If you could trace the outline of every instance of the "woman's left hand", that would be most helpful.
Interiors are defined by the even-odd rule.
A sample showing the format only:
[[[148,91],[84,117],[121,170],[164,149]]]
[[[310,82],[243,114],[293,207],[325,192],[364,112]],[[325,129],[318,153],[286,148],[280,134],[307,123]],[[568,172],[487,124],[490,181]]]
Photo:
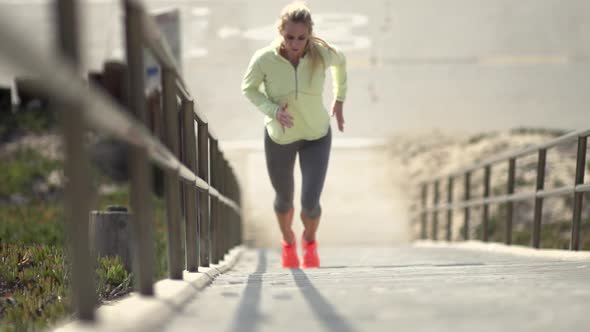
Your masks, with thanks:
[[[335,101],[332,110],[332,116],[335,116],[337,121],[339,132],[343,132],[345,123],[343,115],[343,102],[341,101]]]

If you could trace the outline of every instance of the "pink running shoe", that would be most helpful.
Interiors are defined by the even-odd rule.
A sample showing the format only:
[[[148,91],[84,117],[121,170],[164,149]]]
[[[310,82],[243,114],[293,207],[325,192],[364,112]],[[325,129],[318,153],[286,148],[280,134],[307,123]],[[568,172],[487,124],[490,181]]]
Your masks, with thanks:
[[[284,240],[281,240],[282,250],[281,263],[283,268],[299,268],[300,264],[299,259],[297,253],[297,247],[295,241],[292,245],[287,244]]]
[[[302,237],[303,259],[302,268],[318,268],[320,264],[319,257],[317,251],[317,245],[318,247],[317,241],[307,242]]]

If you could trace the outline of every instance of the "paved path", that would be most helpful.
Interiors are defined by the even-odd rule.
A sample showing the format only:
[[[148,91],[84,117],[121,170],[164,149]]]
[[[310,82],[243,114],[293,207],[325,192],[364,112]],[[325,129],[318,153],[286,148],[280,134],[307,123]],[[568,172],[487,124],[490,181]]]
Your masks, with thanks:
[[[247,250],[233,270],[219,277],[179,314],[168,326],[167,331],[270,331],[469,331],[497,331],[506,329],[516,331],[584,331],[590,322],[586,307],[590,300],[590,260],[573,262],[526,257],[481,251],[451,248],[402,248],[321,249],[323,267],[315,270],[280,270],[278,252],[274,250]]]

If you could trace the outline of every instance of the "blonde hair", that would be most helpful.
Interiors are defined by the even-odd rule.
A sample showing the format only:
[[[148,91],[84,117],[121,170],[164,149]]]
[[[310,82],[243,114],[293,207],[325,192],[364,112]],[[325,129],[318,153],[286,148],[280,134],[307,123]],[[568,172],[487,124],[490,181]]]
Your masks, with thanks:
[[[325,63],[318,49],[318,45],[325,47],[332,51],[335,51],[327,42],[313,34],[313,25],[314,25],[309,8],[303,2],[297,1],[284,7],[281,13],[277,24],[279,32],[283,33],[286,23],[290,22],[295,23],[302,23],[309,28],[309,39],[304,52],[308,55],[311,62],[312,74],[320,63],[325,67]]]

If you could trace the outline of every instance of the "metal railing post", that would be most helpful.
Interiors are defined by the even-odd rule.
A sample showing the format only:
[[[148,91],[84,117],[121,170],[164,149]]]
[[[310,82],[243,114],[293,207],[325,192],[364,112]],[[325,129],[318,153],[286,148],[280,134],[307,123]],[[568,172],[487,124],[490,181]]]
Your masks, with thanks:
[[[570,250],[580,250],[580,232],[583,198],[584,192],[574,192],[574,202],[573,217],[571,231]],[[576,169],[575,185],[580,185],[584,183],[586,163],[587,137],[578,137],[578,143]]]
[[[130,198],[132,210],[133,257],[133,261],[136,289],[143,295],[153,295],[154,262],[153,225],[152,190],[151,186],[152,180],[152,172],[148,157],[148,153],[145,147],[132,147],[130,155],[130,173],[131,181]],[[141,14],[136,9],[130,1],[125,1],[126,54],[129,67],[129,105],[134,114],[142,123],[147,125],[148,120],[146,109],[144,86],[144,73]]]
[[[243,227],[243,223],[241,211],[242,204],[241,191],[239,179],[236,176],[236,203],[237,201],[238,205],[240,208],[238,211],[238,216],[237,216],[239,228],[238,231],[238,243],[240,246],[243,242],[243,231],[244,231]]]
[[[447,241],[452,241],[452,225],[453,213],[453,209],[451,206],[453,202],[453,185],[454,181],[453,177],[449,177],[448,179],[447,188],[447,201],[448,205],[447,212],[446,238]]]
[[[470,209],[467,205],[464,209],[464,217],[463,232],[463,236],[464,240],[468,240],[469,238],[469,229],[470,213]],[[466,172],[464,176],[464,202],[468,202],[470,199],[470,186],[471,172]]]
[[[508,245],[512,244],[516,202],[535,198],[534,216],[531,239],[531,246],[537,248],[541,246],[541,236],[543,220],[543,205],[545,198],[562,196],[574,193],[574,203],[571,229],[570,250],[580,250],[582,233],[581,225],[585,193],[590,192],[590,185],[584,182],[585,172],[588,167],[586,158],[588,139],[590,135],[590,129],[574,131],[543,143],[496,155],[453,172],[447,175],[447,204],[443,207],[437,209],[436,204],[440,205],[440,199],[435,198],[438,194],[437,182],[441,181],[439,176],[421,182],[421,201],[415,206],[420,208],[417,213],[413,215],[415,221],[420,218],[420,236],[423,240],[430,235],[437,237],[437,230],[429,231],[428,218],[432,210],[432,225],[436,226],[438,222],[437,210],[447,210],[447,241],[452,239],[452,229],[453,209],[458,208],[464,209],[465,219],[462,231],[464,239],[468,240],[470,236],[470,208],[482,206],[482,223],[483,228],[482,237],[484,242],[489,241],[491,237],[490,204],[500,204],[501,212],[506,211],[505,221],[500,220],[502,241]],[[547,150],[561,144],[578,140],[576,172],[575,185],[562,185],[557,188],[545,189],[545,177],[547,165]],[[516,189],[516,173],[517,159],[534,153],[538,153],[536,189],[532,191],[515,193]],[[507,190],[505,195],[496,195],[490,192],[492,188],[491,175],[493,165],[506,162],[508,160],[507,179],[506,186]],[[484,167],[483,186],[483,196],[480,200],[472,198],[470,192],[471,177],[472,173]],[[458,201],[453,196],[454,178],[464,177],[464,196]],[[431,202],[428,198],[428,187],[431,182],[434,188],[434,207],[426,206]]]
[[[217,237],[219,222],[219,199],[216,197],[211,197],[211,212],[210,235],[210,263],[215,264],[219,262],[217,253],[218,251],[217,245],[218,247]],[[219,163],[218,154],[218,146],[217,139],[213,138],[210,138],[210,183],[214,188],[218,188],[218,167]]]
[[[235,227],[233,220],[233,209],[228,206],[227,209],[228,228],[227,241],[227,247],[226,252],[229,252],[233,245],[233,239],[234,235]],[[226,189],[227,195],[233,202],[233,193],[232,174],[232,170],[228,160],[226,170]]]
[[[181,231],[181,217],[180,213],[181,209],[180,196],[180,182],[178,173],[174,170],[167,169],[165,172],[165,190],[168,236],[168,267],[170,279],[182,279],[182,267],[181,260],[182,254]],[[176,97],[176,80],[174,72],[164,67],[162,73],[162,100],[165,125],[164,125],[166,141],[166,145],[175,156],[179,156],[178,127],[178,113]]]
[[[184,184],[185,194],[185,232],[186,254],[186,269],[190,272],[197,272],[199,264],[199,248],[198,225],[197,196],[197,190],[193,182]],[[194,102],[183,100],[182,105],[183,138],[184,158],[183,162],[194,174],[198,174],[197,159],[197,147],[195,134],[194,113]]]
[[[210,197],[208,193],[204,192],[199,192],[198,194],[199,208],[199,220],[200,266],[206,267],[210,267],[211,244],[210,227],[211,221],[210,210]],[[198,176],[208,183],[210,183],[209,170],[209,136],[207,123],[199,122],[198,125]]]
[[[535,197],[534,212],[533,232],[532,237],[532,247],[536,248],[540,248],[540,240],[542,221],[543,201],[543,197]],[[536,186],[536,192],[544,189],[545,178],[546,158],[547,149],[540,149],[538,153],[537,173]]]
[[[227,221],[226,218],[226,205],[221,202],[218,203],[219,209],[219,216],[217,236],[218,262],[223,260],[225,252],[225,241]],[[219,162],[218,167],[218,190],[220,194],[225,195],[225,190],[224,183],[226,163],[223,153],[219,148],[218,150],[218,158]]]
[[[233,232],[232,215],[232,211],[230,207],[226,205],[225,208],[226,229],[224,241],[225,243],[225,252],[227,253],[231,247]],[[231,181],[230,183],[231,170],[229,166],[229,163],[226,159],[225,166],[224,178],[225,194],[226,196],[231,199]]]
[[[514,205],[513,201],[508,201],[506,204],[506,222],[505,239],[505,243],[508,245],[512,244],[513,215]],[[510,195],[514,194],[515,188],[515,178],[516,158],[510,158],[509,161],[508,175],[507,186],[507,194]]]
[[[421,227],[421,239],[426,239],[427,237],[427,210],[426,212],[427,204],[427,196],[428,184],[424,183],[422,187],[422,206]]]
[[[94,282],[93,261],[90,254],[89,241],[89,219],[90,203],[92,198],[89,157],[84,145],[84,133],[86,126],[83,120],[82,113],[79,109],[83,105],[57,105],[53,102],[53,106],[62,108],[62,112],[59,117],[62,127],[65,149],[65,157],[64,172],[67,179],[65,187],[65,204],[64,208],[66,224],[66,235],[69,245],[69,254],[72,266],[72,278],[73,302],[78,319],[86,321],[94,321],[94,308],[97,302],[96,288]],[[62,54],[79,70],[80,64],[78,10],[77,1],[69,0],[55,1],[57,16],[58,40]]]
[[[489,205],[487,202],[483,204],[482,211],[482,241],[487,242],[489,238],[488,230],[489,226],[488,227],[489,221]],[[484,169],[484,175],[483,198],[485,199],[489,198],[490,190],[491,165],[487,165]]]
[[[231,210],[233,232],[232,243],[231,247],[233,248],[239,244],[239,227],[238,216],[237,211]],[[231,199],[235,202],[237,202],[237,182],[236,180],[235,173],[232,169],[231,172]]]
[[[438,208],[440,192],[439,191],[439,186],[440,182],[438,179],[434,184],[433,204],[435,208],[433,211],[432,220],[432,239],[436,241],[438,238]]]

